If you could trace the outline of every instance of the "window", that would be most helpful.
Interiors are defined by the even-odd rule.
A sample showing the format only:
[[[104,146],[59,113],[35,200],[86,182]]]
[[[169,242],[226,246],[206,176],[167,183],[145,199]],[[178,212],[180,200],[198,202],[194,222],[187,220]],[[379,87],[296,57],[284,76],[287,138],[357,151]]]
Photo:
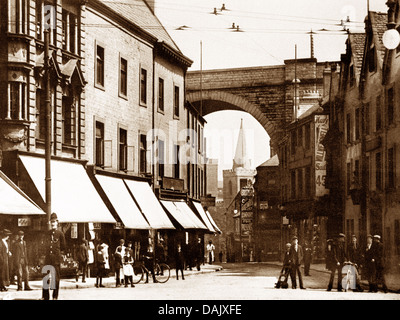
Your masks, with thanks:
[[[310,124],[306,124],[305,127],[305,149],[308,150],[310,149],[311,141],[311,133]]]
[[[15,120],[26,120],[27,114],[27,88],[26,83],[22,82],[8,82],[8,105],[6,109],[5,118]]]
[[[96,121],[95,142],[96,149],[95,150],[95,156],[96,166],[100,166],[100,167],[104,166],[104,124],[100,122]]]
[[[174,174],[174,178],[180,179],[180,161],[179,157],[180,147],[179,145],[174,145],[174,171],[173,169]]]
[[[179,97],[180,91],[178,86],[174,86],[174,116],[179,117],[179,107],[180,101]]]
[[[347,139],[346,137],[347,144],[350,144],[351,142],[351,116],[349,112],[346,116],[346,125],[347,131],[346,129]]]
[[[369,72],[373,72],[376,71],[376,49],[374,43],[373,45],[372,37],[372,33],[370,36],[369,43],[370,45],[367,52],[367,58],[368,68]]]
[[[294,155],[296,151],[296,132],[294,129],[291,133],[291,155]]]
[[[63,143],[70,145],[75,145],[76,129],[76,115],[75,106],[73,102],[73,97],[63,96],[62,99],[62,133]]]
[[[79,28],[78,23],[78,19],[76,15],[64,9],[63,8],[62,15],[62,45],[64,49],[73,53],[77,53],[78,43],[78,32]]]
[[[360,139],[361,135],[361,119],[360,108],[357,108],[355,111],[355,139],[358,140]]]
[[[45,94],[44,90],[38,89],[36,91],[36,126],[35,135],[36,139],[40,139],[44,140],[45,139],[46,129],[46,117]]]
[[[382,190],[382,162],[381,153],[379,152],[377,152],[375,156],[376,178],[376,189]]]
[[[395,157],[394,148],[389,148],[391,149],[388,149],[388,172],[388,188],[395,188]]]
[[[388,125],[393,124],[394,118],[394,88],[391,88],[387,90],[387,123],[390,124]]]
[[[382,126],[382,118],[381,101],[381,96],[378,96],[376,99],[376,131],[377,131],[381,130]]]
[[[139,137],[139,142],[140,146],[139,153],[139,172],[142,173],[146,173],[147,171],[147,161],[146,157],[147,153],[147,143],[146,139],[147,139],[146,135],[141,134]]]
[[[296,174],[295,170],[292,170],[291,173],[291,199],[295,199],[296,195]]]
[[[27,0],[8,0],[8,30],[10,33],[27,34],[28,32],[28,13]]]
[[[36,15],[35,19],[36,29],[36,38],[40,40],[44,40],[44,30],[49,30],[50,44],[54,45],[56,43],[56,39],[57,33],[54,31],[57,24],[56,21],[56,7],[54,1],[50,1],[36,0],[36,11],[35,15]]]
[[[126,59],[122,58],[120,58],[120,76],[119,80],[120,82],[119,87],[119,91],[120,95],[127,96],[127,80],[128,64]]]
[[[140,103],[145,104],[147,103],[147,70],[141,68],[140,79]]]
[[[364,118],[365,124],[365,134],[368,135],[370,134],[370,104],[368,103],[366,103],[364,107],[365,112],[364,110],[365,120]]]
[[[124,171],[128,170],[127,169],[127,155],[128,157],[127,148],[128,150],[127,141],[127,130],[120,128],[119,131],[119,170]]]
[[[303,196],[303,169],[299,168],[301,169],[298,169],[298,198],[302,198]]]
[[[96,64],[95,68],[96,72],[96,84],[100,86],[104,87],[104,59],[105,57],[104,52],[104,48],[98,45],[96,47]]]
[[[351,194],[350,193],[351,183],[351,163],[347,163],[346,166],[346,185],[347,195]]]
[[[164,177],[165,173],[164,169],[164,165],[165,161],[164,162],[165,156],[164,141],[162,140],[158,140],[158,176],[160,177]]]
[[[360,173],[360,162],[357,158],[354,163],[354,180],[353,178],[356,187],[361,186]]]
[[[161,78],[159,78],[158,95],[158,110],[162,112],[164,112],[164,80]]]

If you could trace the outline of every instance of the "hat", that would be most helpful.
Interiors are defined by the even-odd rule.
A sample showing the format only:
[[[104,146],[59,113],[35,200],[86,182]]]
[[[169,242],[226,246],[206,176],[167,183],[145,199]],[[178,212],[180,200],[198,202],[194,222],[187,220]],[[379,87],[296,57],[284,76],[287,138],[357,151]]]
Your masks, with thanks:
[[[374,235],[373,238],[378,239],[380,240],[381,238],[381,236],[379,235]]]
[[[24,231],[20,230],[19,232],[18,230],[18,235],[23,236],[24,235]]]
[[[287,243],[286,246],[287,247],[291,247],[291,243]]]
[[[373,237],[370,233],[369,235],[368,233],[367,238],[373,238]]]
[[[58,218],[56,213],[52,213],[50,216],[50,221],[55,221],[53,220],[58,221]]]
[[[299,239],[298,238],[297,236],[293,236],[292,239],[293,240]]]
[[[345,237],[345,234],[341,233],[339,233],[338,237]]]
[[[329,239],[328,238],[327,243],[332,243],[333,241],[333,239]]]
[[[1,232],[1,236],[8,236],[12,234],[10,230],[6,229],[3,229]]]

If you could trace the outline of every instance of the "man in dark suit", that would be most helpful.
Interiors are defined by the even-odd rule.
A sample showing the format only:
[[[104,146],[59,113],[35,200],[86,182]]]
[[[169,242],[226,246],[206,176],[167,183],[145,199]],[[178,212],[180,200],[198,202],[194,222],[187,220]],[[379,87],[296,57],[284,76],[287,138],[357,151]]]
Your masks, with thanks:
[[[79,277],[79,273],[83,274],[82,275],[82,282],[84,283],[86,282],[87,264],[88,266],[89,255],[87,241],[86,239],[81,239],[81,244],[78,249],[77,260],[78,260],[79,268],[77,276],[77,281]]]
[[[345,235],[342,233],[340,233],[337,239],[336,244],[333,249],[333,258],[335,265],[331,270],[330,281],[329,279],[328,291],[331,291],[336,271],[338,272],[338,281],[337,290],[339,291],[343,291],[342,284],[342,271],[343,265],[346,260],[345,239]]]
[[[303,251],[301,245],[298,244],[298,239],[295,235],[292,239],[292,245],[290,249],[291,263],[291,273],[292,289],[296,289],[297,285],[296,280],[296,274],[298,274],[299,279],[300,289],[305,289],[304,285],[303,287],[303,282],[301,273],[300,266],[303,260]]]
[[[11,233],[8,229],[4,229],[3,231],[2,229],[0,236],[1,236],[0,245],[0,291],[6,291],[9,290],[5,287],[9,285],[9,258],[11,255],[9,248],[8,240]]]
[[[56,214],[52,212],[50,220],[51,230],[47,232],[46,237],[45,243],[46,249],[46,265],[53,266],[55,273],[51,275],[55,277],[55,287],[51,289],[53,289],[53,300],[57,300],[58,298],[60,279],[60,266],[62,259],[62,253],[65,249],[65,239],[64,235],[58,228],[58,218]],[[49,300],[50,298],[50,285],[44,286],[42,293],[42,300]]]
[[[14,261],[16,265],[17,275],[17,290],[20,291],[22,290],[22,283],[24,282],[26,292],[32,290],[29,285],[29,273],[28,264],[27,247],[26,242],[24,239],[24,232],[19,230],[18,235],[18,239],[14,245]]]
[[[378,284],[382,284],[382,289],[385,293],[389,290],[388,289],[386,285],[384,274],[384,249],[383,245],[380,241],[381,237],[378,235],[374,235],[374,239],[372,247],[373,247],[373,258],[375,261],[376,273],[376,277],[374,287],[374,291],[377,292],[378,290]]]
[[[368,235],[367,238],[367,244],[366,248],[364,252],[364,269],[369,285],[369,292],[373,292],[375,290],[376,274],[376,270],[374,254],[373,239],[372,235]]]

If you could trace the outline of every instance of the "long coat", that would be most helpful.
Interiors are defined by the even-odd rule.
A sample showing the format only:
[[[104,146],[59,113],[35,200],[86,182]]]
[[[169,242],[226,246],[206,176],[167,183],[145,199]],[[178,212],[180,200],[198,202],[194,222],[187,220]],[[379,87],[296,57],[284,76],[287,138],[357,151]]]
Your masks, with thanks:
[[[64,251],[66,247],[65,237],[63,233],[59,230],[51,230],[47,233],[46,242],[46,264],[51,265],[60,265],[62,261],[62,251]]]
[[[293,266],[298,266],[302,263],[304,255],[303,254],[303,250],[301,245],[297,245],[298,248],[296,253],[295,247],[293,244],[292,247],[290,249],[291,262]]]
[[[15,266],[24,265],[22,264],[28,265],[27,248],[26,241],[23,240],[23,242],[19,241],[14,244],[14,253],[13,251],[14,259],[14,263],[17,265]]]
[[[334,247],[332,244],[330,250],[328,247],[326,250],[326,269],[333,271],[336,267],[336,263],[335,256]]]
[[[10,280],[9,273],[9,254],[7,248],[4,244],[1,238],[0,241],[0,287],[9,285],[9,278]]]

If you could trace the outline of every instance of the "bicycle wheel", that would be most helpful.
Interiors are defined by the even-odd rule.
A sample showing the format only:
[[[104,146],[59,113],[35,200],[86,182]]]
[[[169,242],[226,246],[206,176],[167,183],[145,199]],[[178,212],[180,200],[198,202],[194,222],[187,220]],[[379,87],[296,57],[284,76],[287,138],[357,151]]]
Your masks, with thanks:
[[[160,283],[164,283],[168,281],[170,277],[170,268],[167,264],[163,263],[160,263],[155,266],[155,276],[156,280]]]
[[[132,282],[135,284],[139,283],[143,278],[144,276],[144,271],[141,265],[138,265],[133,267],[133,271]]]

